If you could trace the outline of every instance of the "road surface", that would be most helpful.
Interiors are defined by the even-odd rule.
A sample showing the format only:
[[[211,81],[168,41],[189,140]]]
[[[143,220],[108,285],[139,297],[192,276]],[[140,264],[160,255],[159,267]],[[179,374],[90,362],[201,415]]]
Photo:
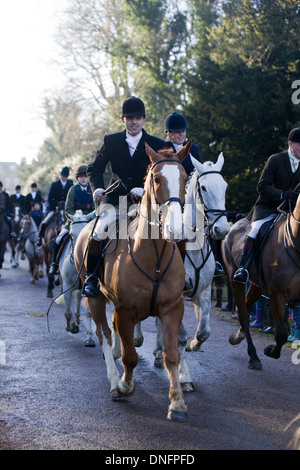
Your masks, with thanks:
[[[285,345],[280,359],[276,361],[263,355],[264,347],[273,341],[272,337],[256,333],[254,339],[263,367],[262,371],[249,370],[246,343],[231,347],[228,336],[237,329],[237,320],[215,308],[212,309],[211,324],[212,334],[199,352],[187,353],[187,359],[196,392],[185,395],[189,418],[185,423],[170,422],[166,419],[169,402],[168,395],[169,383],[164,370],[153,368],[153,352],[155,333],[154,317],[143,322],[144,344],[138,349],[139,361],[135,374],[136,391],[131,398],[118,402],[111,401],[104,360],[98,342],[95,348],[84,348],[85,330],[83,317],[79,334],[73,335],[64,331],[64,307],[54,303],[49,314],[49,332],[46,314],[51,300],[46,297],[46,278],[42,279],[31,285],[26,261],[22,261],[17,269],[10,268],[8,252],[0,280],[0,450],[99,450],[112,452],[115,459],[123,449],[130,453],[136,451],[179,452],[191,455],[200,450],[287,450],[297,426],[291,423],[299,413],[300,364],[293,360],[295,351]],[[185,302],[185,326],[191,336],[196,331],[192,302]],[[61,289],[56,287],[55,294]]]

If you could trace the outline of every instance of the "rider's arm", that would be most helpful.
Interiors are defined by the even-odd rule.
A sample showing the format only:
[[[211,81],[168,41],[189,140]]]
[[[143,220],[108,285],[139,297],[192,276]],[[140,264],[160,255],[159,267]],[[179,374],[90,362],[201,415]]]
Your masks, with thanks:
[[[257,192],[266,199],[280,201],[282,194],[283,189],[289,189],[283,187],[282,181],[282,166],[280,160],[277,155],[270,156],[263,170],[257,186]]]
[[[93,161],[89,164],[87,173],[88,173],[90,185],[93,192],[98,188],[104,188],[104,180],[103,175],[105,171],[106,166],[109,160],[105,149],[105,145],[106,137],[104,137],[104,142],[101,148],[97,151]]]
[[[65,213],[72,215],[76,214],[75,213],[75,190],[73,185],[68,191],[65,203]]]

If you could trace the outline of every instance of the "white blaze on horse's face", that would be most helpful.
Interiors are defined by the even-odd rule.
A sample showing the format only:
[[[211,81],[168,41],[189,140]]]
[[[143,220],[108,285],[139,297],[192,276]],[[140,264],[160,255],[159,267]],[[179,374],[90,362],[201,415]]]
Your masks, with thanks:
[[[168,241],[173,242],[182,240],[183,236],[183,222],[181,204],[177,201],[170,201],[163,207],[162,212],[163,234],[163,238]],[[169,193],[168,199],[174,198],[179,199],[181,190],[180,186],[180,182],[181,176],[179,167],[176,165],[164,164],[161,170],[161,174],[165,179],[167,184],[166,186]]]

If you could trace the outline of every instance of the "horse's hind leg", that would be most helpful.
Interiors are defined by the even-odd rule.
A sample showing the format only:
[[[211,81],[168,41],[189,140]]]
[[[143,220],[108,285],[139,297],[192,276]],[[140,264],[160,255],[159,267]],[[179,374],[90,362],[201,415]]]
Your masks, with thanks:
[[[141,347],[143,343],[144,338],[143,337],[141,326],[141,322],[137,322],[134,329],[134,341],[135,347]]]
[[[264,353],[269,357],[276,359],[280,358],[281,350],[282,346],[286,343],[288,335],[288,325],[285,316],[285,300],[280,292],[272,292],[270,295],[270,308],[274,319],[274,323],[275,337],[276,345],[270,345],[265,348]]]
[[[88,303],[92,317],[95,323],[96,327],[96,332],[105,360],[107,371],[107,376],[110,383],[110,391],[112,399],[119,399],[118,386],[120,376],[115,364],[112,352],[112,344],[111,331],[108,325],[106,315],[106,298],[101,292],[96,298],[88,298]]]
[[[188,366],[185,359],[185,354],[187,342],[187,333],[184,326],[182,322],[181,323],[178,338],[178,345],[180,357],[179,368],[179,378],[181,387],[184,392],[191,392],[195,391],[190,375],[189,371]]]
[[[204,290],[200,294],[198,291],[193,298],[196,320],[197,318],[197,328],[196,333],[194,338],[189,338],[187,342],[186,351],[198,351],[203,343],[209,338],[211,330],[210,327],[210,321],[211,299],[211,284]]]
[[[180,421],[185,420],[187,409],[184,400],[179,378],[179,368],[180,356],[178,346],[178,338],[180,326],[182,320],[184,308],[182,298],[180,301],[167,312],[166,312],[160,317],[162,325],[162,335],[164,350],[163,354],[166,368],[168,371],[170,382],[169,398],[171,402],[169,408],[168,415],[168,419]]]
[[[138,356],[135,349],[134,340],[134,329],[135,325],[131,314],[127,310],[120,308],[122,309],[116,309],[114,313],[114,320],[115,326],[121,340],[122,344],[122,361],[124,369],[124,373],[118,385],[118,388],[121,394],[127,396],[131,395],[134,391],[133,371],[137,364],[138,360]]]

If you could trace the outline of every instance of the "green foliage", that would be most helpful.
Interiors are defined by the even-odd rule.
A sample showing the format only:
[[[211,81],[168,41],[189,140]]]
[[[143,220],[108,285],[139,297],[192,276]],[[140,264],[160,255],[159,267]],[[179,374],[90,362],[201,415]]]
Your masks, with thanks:
[[[224,175],[229,184],[227,208],[247,213],[256,199],[256,186],[262,167],[271,154],[287,148],[287,137],[291,128],[299,124],[300,115],[299,110],[292,102],[291,84],[299,75],[299,37],[296,32],[299,27],[299,11],[294,2],[235,0],[228,2],[191,2],[194,6],[194,33],[201,40],[195,45],[193,55],[197,66],[191,70],[187,79],[190,101],[186,111],[193,133],[198,142],[204,159],[214,159],[222,149],[225,157]],[[217,21],[215,16],[219,12]]]
[[[160,137],[164,137],[163,124],[165,118],[172,110],[182,112],[187,118],[189,126],[188,134],[199,147],[203,160],[216,160],[219,152],[223,151],[225,158],[223,173],[229,184],[227,208],[247,213],[256,199],[256,185],[262,169],[270,154],[286,149],[288,134],[291,128],[300,125],[300,106],[292,102],[293,82],[300,79],[300,4],[294,0],[87,0],[69,0],[64,22],[61,26],[59,40],[63,51],[65,74],[76,93],[52,97],[44,102],[45,119],[49,129],[49,136],[43,144],[37,158],[29,168],[23,167],[23,182],[30,186],[33,179],[46,191],[51,181],[57,177],[62,166],[71,166],[73,172],[77,164],[90,161],[95,150],[101,143],[105,133],[115,132],[123,128],[120,113],[123,100],[133,94],[144,100],[148,119],[146,130]]]

